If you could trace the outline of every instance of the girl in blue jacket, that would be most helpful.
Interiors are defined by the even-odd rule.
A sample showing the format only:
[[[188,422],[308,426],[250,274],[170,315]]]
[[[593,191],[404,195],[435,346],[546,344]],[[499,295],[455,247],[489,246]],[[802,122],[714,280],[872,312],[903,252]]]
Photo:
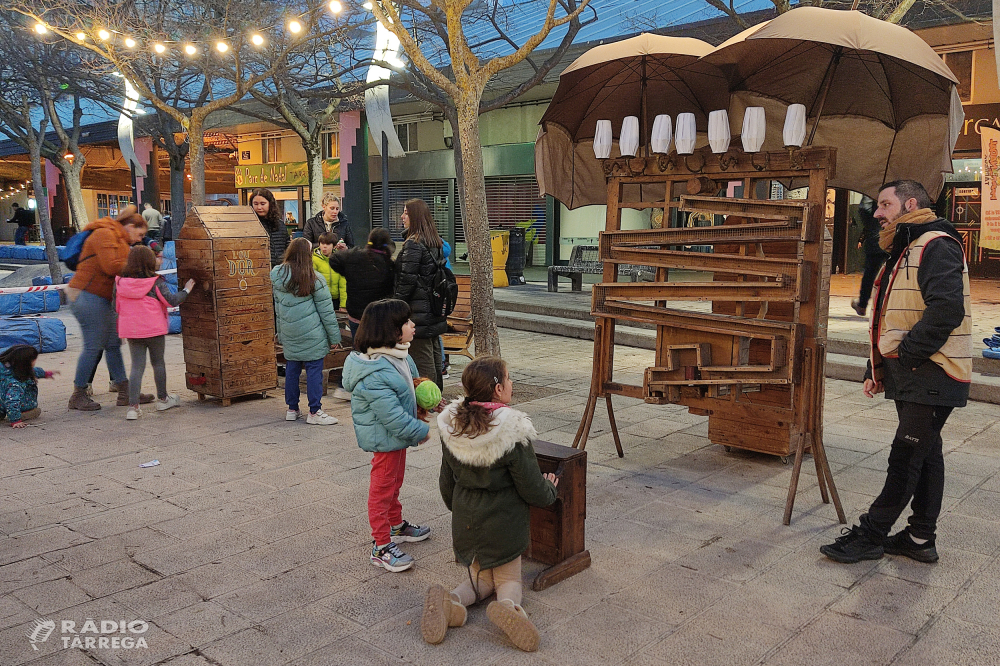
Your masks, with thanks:
[[[34,365],[39,353],[32,345],[15,345],[0,354],[0,419],[7,418],[13,428],[22,428],[27,425],[24,421],[39,417],[37,378],[53,378],[54,372],[47,372]]]
[[[403,519],[399,495],[405,472],[406,448],[425,442],[429,437],[429,425],[418,418],[413,379],[418,376],[416,367],[408,352],[416,327],[410,319],[410,307],[406,302],[394,299],[383,299],[370,304],[365,308],[354,342],[356,350],[346,360],[343,373],[344,388],[352,393],[352,417],[358,443],[363,450],[373,453],[368,504],[369,519],[374,543],[370,556],[372,564],[396,573],[411,568],[415,560],[398,548],[397,542],[417,542],[428,538],[431,528],[408,523]]]

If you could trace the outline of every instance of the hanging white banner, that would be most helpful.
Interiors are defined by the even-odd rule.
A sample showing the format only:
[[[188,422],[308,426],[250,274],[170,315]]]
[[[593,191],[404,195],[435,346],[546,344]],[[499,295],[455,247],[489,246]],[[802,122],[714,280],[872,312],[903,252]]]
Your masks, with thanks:
[[[1000,130],[982,125],[980,129],[981,137],[982,172],[981,215],[981,226],[979,240],[979,247],[1000,250],[1000,190],[1000,134]]]

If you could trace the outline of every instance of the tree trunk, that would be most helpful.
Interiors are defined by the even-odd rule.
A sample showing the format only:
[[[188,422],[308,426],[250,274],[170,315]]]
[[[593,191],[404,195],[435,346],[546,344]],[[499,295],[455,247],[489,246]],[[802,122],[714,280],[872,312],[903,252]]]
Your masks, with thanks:
[[[495,318],[495,308],[493,292],[492,252],[488,224],[482,148],[480,141],[478,103],[477,99],[458,106],[458,125],[455,134],[460,136],[460,148],[463,171],[465,211],[464,219],[469,255],[471,278],[471,301],[476,355],[500,355],[501,351]]]
[[[458,115],[454,107],[446,106],[444,110],[446,121],[450,123],[453,130],[452,145],[454,163],[455,167],[458,202],[461,212],[461,217],[464,221],[466,215],[465,202],[464,164],[461,151],[462,145],[460,133],[453,132],[458,125]]]
[[[62,284],[62,273],[49,213],[48,198],[42,185],[42,169],[41,146],[35,139],[33,132],[29,127],[30,143],[29,148],[32,178],[32,186],[38,214],[40,227],[53,285]],[[44,138],[44,126],[38,138]]]
[[[203,125],[204,119],[200,114],[192,113],[188,129],[189,145],[189,154],[191,173],[191,192],[192,204],[198,206],[205,205],[206,196],[205,179],[205,155]]]
[[[185,163],[186,151],[169,152],[171,205],[171,225],[173,234],[175,239],[186,218],[186,208],[184,191],[185,183]]]
[[[72,225],[76,231],[82,230],[89,222],[81,186],[82,160],[76,160],[71,164],[64,160],[60,160],[57,166],[61,171],[66,191]]]
[[[322,207],[323,188],[324,184],[323,175],[323,168],[322,149],[320,144],[312,145],[303,140],[302,144],[307,156],[308,176],[310,187],[310,209],[309,213],[310,217],[318,213]],[[299,216],[303,225],[306,219],[306,211],[300,211]]]

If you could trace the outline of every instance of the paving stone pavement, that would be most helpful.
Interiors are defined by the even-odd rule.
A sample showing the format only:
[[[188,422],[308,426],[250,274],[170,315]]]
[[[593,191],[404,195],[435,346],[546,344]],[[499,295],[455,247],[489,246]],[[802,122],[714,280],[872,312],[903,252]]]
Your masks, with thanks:
[[[725,451],[707,440],[707,420],[681,408],[614,399],[626,457],[617,458],[606,417],[599,409],[589,443],[587,543],[593,559],[591,568],[543,592],[525,591],[524,605],[543,635],[538,653],[520,654],[488,620],[482,607],[471,608],[467,627],[450,630],[441,646],[424,645],[418,629],[424,590],[432,583],[456,585],[464,573],[452,560],[449,515],[436,489],[441,450],[432,444],[411,449],[401,497],[407,518],[433,527],[431,539],[405,547],[418,561],[414,570],[396,575],[370,566],[366,501],[369,457],[356,446],[348,405],[326,398],[324,407],[342,423],[328,428],[285,422],[281,394],[222,407],[181,389],[182,407],[125,423],[124,408],[115,408],[103,366],[94,384],[104,409],[91,415],[65,410],[80,345],[73,317],[60,312],[71,332],[68,352],[42,355],[39,365],[62,374],[41,384],[42,418],[29,429],[0,431],[0,664],[238,666],[365,664],[632,664],[637,665],[1000,664],[1000,406],[975,403],[955,412],[944,431],[947,478],[939,535],[940,564],[926,565],[895,557],[845,566],[821,557],[817,547],[840,534],[833,507],[822,504],[811,463],[805,463],[791,526],[780,524],[791,467],[770,456]],[[544,439],[568,445],[577,427],[589,384],[592,343],[507,330],[501,335],[517,393]],[[826,442],[838,489],[850,519],[856,519],[880,489],[896,419],[890,402],[865,399],[855,384],[830,380],[826,392]],[[73,647],[60,622],[71,619],[79,631],[87,621],[144,621],[146,648]],[[619,347],[616,376],[637,382],[652,352]],[[168,337],[168,383],[177,391],[183,371],[180,337]],[[57,622],[49,640],[29,642],[37,618]],[[138,464],[155,459],[162,464],[142,470]],[[465,360],[456,359],[453,385]]]

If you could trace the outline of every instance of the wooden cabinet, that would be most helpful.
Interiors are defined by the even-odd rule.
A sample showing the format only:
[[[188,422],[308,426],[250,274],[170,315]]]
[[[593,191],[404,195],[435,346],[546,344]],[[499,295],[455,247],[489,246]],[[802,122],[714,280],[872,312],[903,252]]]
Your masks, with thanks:
[[[547,441],[535,440],[533,444],[540,468],[543,473],[555,473],[559,479],[557,500],[549,507],[532,507],[530,522],[530,544],[525,556],[551,566],[538,574],[533,581],[532,588],[537,591],[544,589],[589,567],[591,562],[589,552],[585,548],[586,488],[586,451],[559,445]]]
[[[182,284],[190,277],[198,284],[181,306],[186,385],[202,399],[207,395],[221,398],[225,406],[234,397],[263,392],[276,387],[275,325],[270,270],[269,240],[251,207],[192,207],[176,240],[178,280]]]

